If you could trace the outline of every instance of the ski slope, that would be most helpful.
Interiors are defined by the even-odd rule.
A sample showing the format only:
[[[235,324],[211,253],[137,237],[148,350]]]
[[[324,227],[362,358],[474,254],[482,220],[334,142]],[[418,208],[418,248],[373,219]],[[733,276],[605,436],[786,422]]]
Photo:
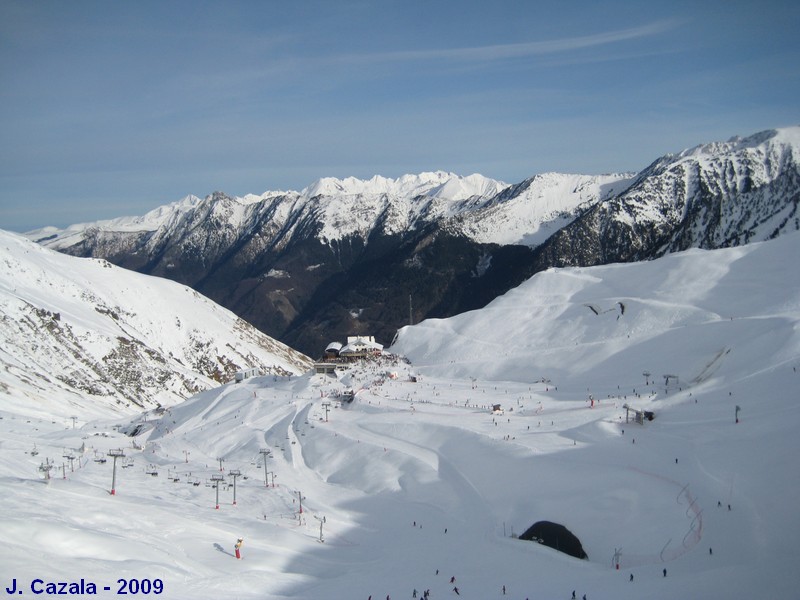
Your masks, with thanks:
[[[259,377],[209,390],[164,411],[111,419],[37,419],[6,409],[0,421],[0,471],[6,510],[0,530],[0,559],[6,587],[14,580],[28,596],[32,580],[97,582],[99,598],[116,596],[117,579],[160,580],[165,598],[400,599],[429,590],[432,598],[477,598],[528,598],[618,598],[791,598],[798,584],[796,497],[800,487],[797,391],[800,380],[800,279],[793,259],[800,254],[800,235],[788,235],[774,241],[727,250],[692,251],[641,264],[543,272],[482,310],[445,320],[430,320],[402,330],[391,351],[403,355],[354,367],[336,378],[317,375]],[[582,561],[516,536],[541,519],[563,524],[580,539],[589,558]],[[654,421],[625,424],[625,405],[655,412]],[[96,461],[116,447],[126,452],[117,465],[115,494],[111,496],[112,460]],[[38,468],[47,457],[55,463],[49,482]],[[233,544],[243,536],[242,561],[233,558]],[[341,403],[339,393],[354,389],[354,402]],[[240,469],[233,505],[232,469]],[[211,486],[212,474],[225,477],[219,490]]]

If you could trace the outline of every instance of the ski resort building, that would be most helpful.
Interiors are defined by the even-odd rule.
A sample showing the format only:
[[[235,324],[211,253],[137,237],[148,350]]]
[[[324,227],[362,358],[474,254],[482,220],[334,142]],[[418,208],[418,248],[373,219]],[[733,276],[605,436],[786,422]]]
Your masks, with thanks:
[[[339,352],[339,357],[347,359],[364,358],[368,356],[380,355],[383,350],[383,345],[376,342],[374,336],[348,336],[346,345],[341,348]]]
[[[334,375],[338,364],[334,361],[327,360],[329,361],[319,361],[314,364],[314,369],[316,374],[329,375]]]
[[[319,374],[333,374],[337,367],[344,368],[347,363],[357,360],[381,355],[383,351],[383,345],[376,342],[374,336],[348,336],[347,343],[343,345],[339,342],[331,342],[326,347],[322,359],[315,364],[315,371]]]
[[[335,359],[339,357],[340,352],[342,348],[342,344],[339,342],[332,342],[328,344],[325,350],[324,357],[326,359]]]
[[[235,373],[235,382],[238,383],[247,379],[251,377],[259,376],[259,370],[256,368],[251,368],[249,369],[242,370]]]
[[[345,346],[338,342],[333,342],[329,343],[325,350],[323,360],[328,361],[356,359],[379,355],[383,352],[383,345],[376,342],[374,336],[348,336]]]

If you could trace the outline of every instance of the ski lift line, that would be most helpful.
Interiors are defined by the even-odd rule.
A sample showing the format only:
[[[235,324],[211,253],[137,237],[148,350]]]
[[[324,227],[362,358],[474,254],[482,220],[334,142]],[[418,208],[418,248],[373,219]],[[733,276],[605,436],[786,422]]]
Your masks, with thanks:
[[[112,483],[110,493],[112,495],[116,495],[116,469],[117,459],[125,457],[124,451],[120,448],[121,449],[111,449],[107,451],[107,455],[113,457]]]

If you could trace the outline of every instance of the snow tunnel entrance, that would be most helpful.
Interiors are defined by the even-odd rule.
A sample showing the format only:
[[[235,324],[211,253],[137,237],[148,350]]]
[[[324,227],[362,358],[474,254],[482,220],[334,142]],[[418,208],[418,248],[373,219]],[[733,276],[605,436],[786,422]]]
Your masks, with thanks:
[[[534,524],[518,537],[519,539],[538,542],[574,557],[581,559],[588,559],[588,556],[583,549],[580,540],[564,526],[559,524],[547,521],[539,521]]]

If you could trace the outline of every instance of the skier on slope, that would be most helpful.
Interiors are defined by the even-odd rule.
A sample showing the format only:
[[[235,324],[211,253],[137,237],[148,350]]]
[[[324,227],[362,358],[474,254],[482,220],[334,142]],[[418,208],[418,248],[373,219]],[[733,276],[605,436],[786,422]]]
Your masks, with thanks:
[[[241,559],[240,549],[243,543],[243,538],[239,537],[235,545],[235,556],[237,559]]]

